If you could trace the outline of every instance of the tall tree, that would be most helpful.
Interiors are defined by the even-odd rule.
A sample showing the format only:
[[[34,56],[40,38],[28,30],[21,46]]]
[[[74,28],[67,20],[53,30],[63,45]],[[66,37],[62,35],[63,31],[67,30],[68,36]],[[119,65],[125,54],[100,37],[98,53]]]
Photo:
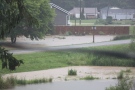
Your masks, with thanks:
[[[37,19],[32,16],[27,9],[24,4],[23,0],[0,0],[0,39],[4,39],[4,38],[6,35],[7,34],[11,32],[13,28],[15,28],[17,24],[19,24],[23,19],[24,17],[25,19],[25,23],[26,21],[28,25],[31,26],[39,26]],[[8,51],[3,48],[0,47],[0,59],[2,62],[2,68],[7,68],[11,70],[15,70],[16,68],[16,66],[20,66],[21,62],[22,63],[24,62],[21,60],[17,60],[14,56],[13,58],[12,54],[8,53]]]
[[[31,15],[37,19],[39,24],[39,27],[33,26],[28,26],[26,21],[25,23],[25,18],[21,21],[19,25],[14,29],[12,31],[10,34],[12,44],[13,43],[17,42],[16,41],[16,37],[20,35],[25,35],[23,36],[28,37],[32,39],[30,40],[37,39],[35,40],[42,39],[51,28],[50,26],[49,28],[49,24],[52,24],[53,15],[53,11],[50,6],[49,3],[49,1],[47,0],[25,0],[24,3]]]

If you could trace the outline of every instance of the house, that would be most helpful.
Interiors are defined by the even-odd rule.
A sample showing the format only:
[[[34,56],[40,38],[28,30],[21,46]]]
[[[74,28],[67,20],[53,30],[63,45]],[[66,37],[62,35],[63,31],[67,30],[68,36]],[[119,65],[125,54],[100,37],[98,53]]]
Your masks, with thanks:
[[[84,15],[86,19],[90,19],[97,18],[98,14],[98,12],[97,8],[84,8]],[[73,9],[69,11],[71,15],[71,16],[75,16],[76,18],[80,18],[80,8],[78,7],[77,7],[73,8]],[[83,10],[82,8],[81,11]]]
[[[129,19],[133,19],[135,15],[135,9],[122,9],[115,7],[106,7],[100,10],[100,18],[102,19],[106,19],[107,16],[111,16],[113,18],[111,19],[118,20]]]
[[[61,25],[69,25],[70,23],[70,13],[66,10],[60,7],[53,3],[50,3],[52,9],[53,7],[55,11],[54,25],[56,26]]]

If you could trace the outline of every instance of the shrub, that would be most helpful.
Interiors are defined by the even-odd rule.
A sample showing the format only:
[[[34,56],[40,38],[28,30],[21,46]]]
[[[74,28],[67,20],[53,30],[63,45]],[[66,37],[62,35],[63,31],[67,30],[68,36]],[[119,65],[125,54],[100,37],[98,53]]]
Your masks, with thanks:
[[[98,19],[96,22],[96,24],[105,24],[106,22],[106,21],[102,19]]]
[[[112,86],[108,88],[105,89],[107,90],[131,90],[133,85],[133,80],[132,82],[131,78],[128,77],[130,76],[127,76],[123,78],[124,79],[119,80],[117,85],[116,86]]]
[[[69,70],[68,71],[68,75],[77,75],[77,71],[75,70],[71,70],[73,69]]]
[[[114,40],[121,40],[130,39],[134,36],[132,35],[119,35],[121,36],[117,36],[112,39]]]
[[[12,77],[10,77],[4,80],[1,75],[0,78],[0,89],[6,89],[14,87],[16,83],[16,78]]]
[[[101,35],[104,35],[105,33],[101,31],[99,31],[100,36]]]
[[[72,32],[70,31],[66,31],[65,33],[65,37],[66,36],[72,35]]]
[[[106,24],[112,24],[112,17],[110,16],[108,16],[106,20]]]
[[[123,79],[124,75],[124,72],[122,71],[118,74],[117,79]]]

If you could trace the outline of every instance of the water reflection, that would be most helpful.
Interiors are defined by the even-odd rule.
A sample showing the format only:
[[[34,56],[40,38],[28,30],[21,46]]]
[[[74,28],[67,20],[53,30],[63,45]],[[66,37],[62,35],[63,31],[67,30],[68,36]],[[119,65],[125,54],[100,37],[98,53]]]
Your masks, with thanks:
[[[42,84],[30,85],[22,86],[18,86],[13,89],[9,89],[12,90],[105,90],[106,87],[113,86],[116,84],[117,84],[117,80],[97,80],[85,81],[81,80],[83,81],[71,81],[57,82]]]

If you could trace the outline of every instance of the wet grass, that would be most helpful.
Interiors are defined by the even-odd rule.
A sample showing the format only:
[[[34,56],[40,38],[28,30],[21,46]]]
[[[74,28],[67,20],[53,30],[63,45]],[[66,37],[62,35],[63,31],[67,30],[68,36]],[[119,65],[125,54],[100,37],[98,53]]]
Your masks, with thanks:
[[[135,62],[132,60],[122,59],[113,57],[101,56],[91,54],[87,53],[78,52],[70,51],[55,51],[51,52],[40,52],[28,54],[24,54],[14,55],[17,59],[22,59],[24,60],[24,64],[19,67],[17,67],[16,71],[12,71],[12,72],[7,69],[3,69],[3,70],[0,68],[0,73],[3,74],[9,73],[24,72],[34,71],[41,70],[45,70],[55,68],[65,67],[70,66],[89,66],[93,65],[98,66],[135,66],[134,64]],[[89,50],[93,49],[104,50],[109,50],[125,52],[126,50],[126,52],[130,51],[129,45],[118,45],[114,46],[102,46],[98,47],[84,48],[85,49]],[[1,67],[1,61],[0,63],[0,67]]]

